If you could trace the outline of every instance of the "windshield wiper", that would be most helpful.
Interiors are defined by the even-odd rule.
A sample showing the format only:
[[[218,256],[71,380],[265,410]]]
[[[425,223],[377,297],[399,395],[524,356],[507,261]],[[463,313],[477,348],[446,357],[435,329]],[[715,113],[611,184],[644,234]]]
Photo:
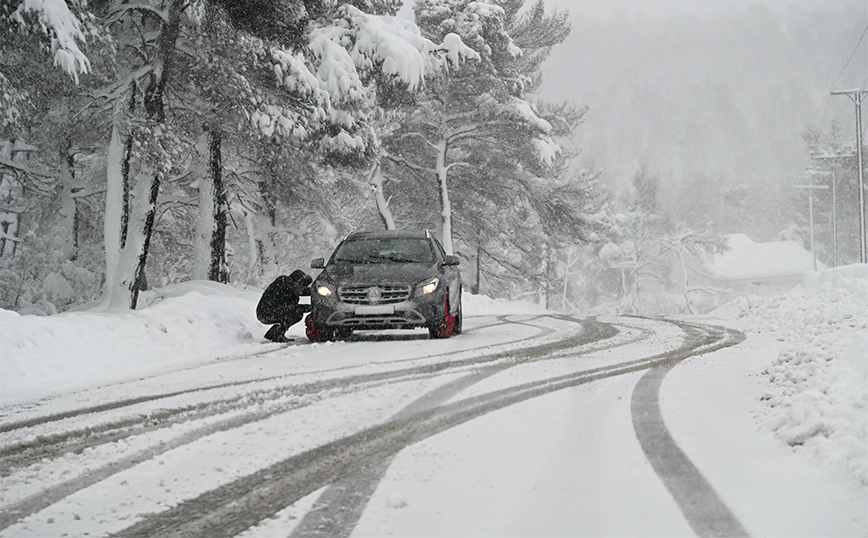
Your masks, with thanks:
[[[397,263],[416,263],[416,261],[409,258],[392,255],[377,255],[373,256],[369,256],[368,260],[380,262],[385,261]]]

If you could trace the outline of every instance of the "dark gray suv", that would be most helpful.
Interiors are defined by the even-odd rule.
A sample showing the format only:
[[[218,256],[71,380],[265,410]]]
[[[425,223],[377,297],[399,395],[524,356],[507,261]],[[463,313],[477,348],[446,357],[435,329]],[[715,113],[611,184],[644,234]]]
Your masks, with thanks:
[[[310,267],[322,270],[311,285],[311,312],[306,321],[306,334],[311,341],[325,341],[349,336],[355,329],[405,329],[425,327],[433,338],[447,338],[462,331],[461,293],[462,286],[457,257],[447,255],[438,241],[427,232],[393,231],[360,232],[349,235],[339,244],[327,262],[322,258],[314,259]]]

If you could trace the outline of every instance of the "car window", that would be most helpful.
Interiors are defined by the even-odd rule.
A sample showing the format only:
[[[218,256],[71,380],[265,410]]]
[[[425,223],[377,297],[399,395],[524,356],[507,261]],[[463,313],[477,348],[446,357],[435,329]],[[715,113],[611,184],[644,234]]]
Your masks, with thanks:
[[[439,252],[442,259],[445,259],[446,255],[445,251],[440,243],[440,242],[435,239],[434,238],[434,242],[436,246],[436,247]]]
[[[429,242],[425,239],[403,238],[393,238],[389,239],[365,239],[349,240],[340,245],[333,257],[333,263],[431,263],[435,258]]]

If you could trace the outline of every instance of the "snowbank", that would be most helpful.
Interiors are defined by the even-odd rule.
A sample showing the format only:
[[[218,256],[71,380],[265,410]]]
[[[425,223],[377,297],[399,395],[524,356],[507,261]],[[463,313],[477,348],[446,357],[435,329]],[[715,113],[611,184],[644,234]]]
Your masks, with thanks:
[[[262,326],[256,321],[254,311],[261,290],[244,291],[208,282],[192,282],[142,294],[142,303],[150,305],[140,310],[121,312],[68,312],[50,316],[21,315],[7,310],[0,311],[0,404],[33,400],[49,395],[152,374],[214,359],[215,355],[226,356],[252,342]]]
[[[868,265],[858,264],[839,268],[806,273],[802,286],[775,297],[741,297],[714,312],[716,316],[743,319],[757,332],[770,330],[780,340],[786,342],[779,355],[762,373],[768,379],[769,389],[763,397],[766,404],[758,415],[762,425],[791,446],[808,451],[825,461],[846,466],[855,478],[868,486]]]
[[[255,320],[255,309],[262,289],[243,290],[207,281],[195,281],[171,286],[142,294],[139,301],[145,307],[135,311],[113,312],[87,311],[67,312],[51,316],[24,315],[0,309],[0,405],[33,401],[56,393],[72,391],[164,372],[244,354],[253,346],[270,345],[262,338],[267,327]],[[546,311],[530,302],[497,300],[465,293],[463,305],[465,315],[539,314]]]

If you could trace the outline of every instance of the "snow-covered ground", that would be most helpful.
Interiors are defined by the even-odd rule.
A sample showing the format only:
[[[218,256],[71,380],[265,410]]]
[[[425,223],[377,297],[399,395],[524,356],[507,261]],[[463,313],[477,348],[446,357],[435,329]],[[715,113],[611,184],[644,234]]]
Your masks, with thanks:
[[[860,265],[807,274],[804,285],[777,296],[744,296],[700,319],[745,331],[748,340],[735,347],[686,361],[671,372],[661,388],[661,407],[673,436],[752,535],[868,535],[868,333],[868,266]],[[638,449],[630,421],[629,393],[642,371],[543,396],[481,417],[402,450],[379,485],[356,529],[355,535],[559,535],[680,535],[692,533],[682,519],[660,516],[678,511]],[[261,338],[266,328],[255,320],[254,311],[261,290],[237,290],[205,281],[159,289],[144,298],[147,307],[135,312],[74,312],[39,318],[0,310],[0,417],[23,405],[89,388],[222,362],[270,345]],[[539,306],[466,295],[465,317],[543,313]],[[314,495],[289,508],[279,519],[250,530],[250,536],[268,536],[278,524],[284,530],[316,500]],[[331,346],[354,346],[354,369],[379,358],[363,355],[367,345],[382,354],[384,347],[362,343],[306,345],[295,350],[328,353]],[[390,342],[393,349],[409,350],[412,342]],[[295,326],[289,334],[303,339],[301,326]],[[459,336],[469,342],[475,335]]]
[[[774,433],[777,438],[801,451],[807,451],[832,464],[847,466],[857,480],[868,487],[868,265],[853,265],[845,267],[806,274],[804,284],[788,293],[773,297],[741,297],[719,309],[715,315],[744,322],[746,330],[759,334],[768,333],[785,344],[779,355],[757,364],[768,386],[761,398],[766,403],[755,410],[763,428]]]
[[[62,313],[52,316],[23,316],[0,308],[0,406],[36,400],[55,394],[85,389],[191,367],[249,353],[252,347],[267,343],[263,336],[268,327],[256,321],[255,308],[262,289],[242,290],[207,281],[193,281],[143,293],[140,302],[149,306],[136,311],[115,312],[95,311]],[[531,314],[546,312],[542,307],[523,301],[506,301],[465,294],[465,306],[475,315]],[[288,336],[306,341],[300,322],[288,331]]]

